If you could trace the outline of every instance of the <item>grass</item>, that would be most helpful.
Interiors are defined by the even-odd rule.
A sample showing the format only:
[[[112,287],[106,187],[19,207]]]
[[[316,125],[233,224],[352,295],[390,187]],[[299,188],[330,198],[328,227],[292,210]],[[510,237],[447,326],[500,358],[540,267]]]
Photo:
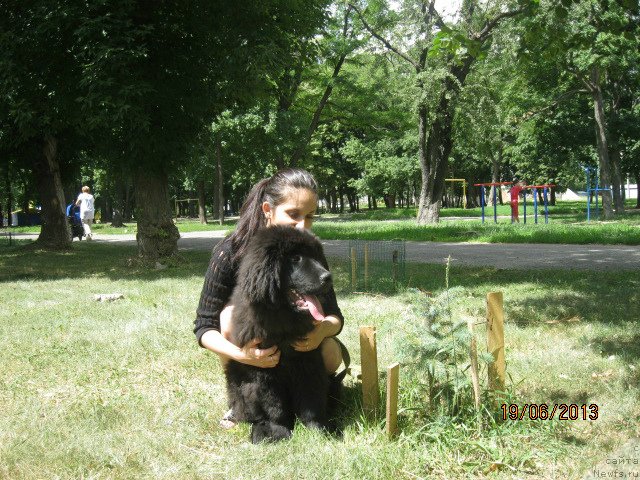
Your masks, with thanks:
[[[381,420],[368,420],[361,414],[357,384],[350,378],[345,398],[344,439],[334,439],[298,427],[291,442],[256,446],[247,443],[247,426],[224,432],[216,424],[226,409],[223,376],[215,356],[197,347],[191,329],[208,259],[208,252],[183,252],[183,261],[165,270],[144,270],[133,260],[136,248],[81,242],[69,253],[46,253],[19,246],[0,248],[0,339],[0,478],[172,478],[352,478],[473,478],[491,474],[495,478],[578,478],[640,428],[640,328],[635,320],[640,316],[640,280],[612,273],[520,271],[451,267],[450,283],[461,291],[453,305],[453,317],[483,318],[485,293],[498,290],[504,291],[510,400],[515,403],[598,403],[601,412],[597,421],[487,421],[481,435],[473,422],[461,417],[430,417],[421,410],[420,379],[401,371],[401,434],[394,442],[384,438]],[[437,295],[444,291],[445,273],[442,266],[407,265],[408,288],[395,293],[349,293],[348,263],[332,259],[339,302],[347,321],[341,336],[358,364],[358,325],[371,324],[377,326],[380,369],[397,359],[394,340],[407,322],[422,322],[420,309],[426,294]],[[94,302],[94,293],[124,293],[125,299],[109,303]]]
[[[586,202],[561,202],[550,208],[550,224],[544,224],[544,218],[541,214],[537,225],[529,215],[527,224],[511,224],[509,219],[510,211],[508,206],[498,206],[498,223],[494,223],[492,213],[483,225],[480,220],[480,209],[441,209],[441,223],[421,226],[415,223],[416,208],[366,210],[352,214],[325,214],[319,215],[314,227],[315,233],[325,240],[354,239],[375,240],[386,240],[401,239],[415,241],[508,243],[612,244],[640,245],[640,210],[633,209],[636,200],[629,200],[627,204],[628,210],[613,221],[607,222],[592,221],[586,222]],[[179,219],[176,223],[180,232],[232,230],[235,226],[236,219],[226,220],[223,225],[212,223],[204,225],[195,220]],[[131,223],[122,228],[115,228],[105,224],[94,225],[96,234],[136,234],[136,225]],[[39,233],[39,227],[18,227],[11,230],[18,233]]]
[[[467,221],[449,222],[441,222],[436,225],[417,225],[414,221],[386,222],[365,221],[359,222],[321,222],[314,224],[314,232],[323,239],[401,240],[419,241],[458,242],[513,243],[602,244],[617,244],[636,245],[640,244],[640,226],[635,225],[600,223],[532,225],[511,224],[503,223],[496,224],[490,223],[474,225]]]
[[[385,209],[369,210],[358,213],[335,216],[327,215],[321,217],[314,227],[314,231],[323,239],[403,240],[420,241],[505,243],[611,244],[640,245],[640,210],[629,210],[611,222],[586,221],[586,203],[579,202],[558,202],[557,206],[550,207],[550,219],[548,224],[544,224],[544,218],[541,214],[536,225],[532,216],[528,216],[526,225],[522,214],[520,224],[510,224],[510,208],[506,205],[498,207],[498,223],[494,223],[492,214],[486,218],[485,223],[480,223],[480,208],[468,210],[451,208],[441,210],[441,222],[435,225],[419,225],[415,223],[416,209]],[[635,204],[628,200],[627,207],[631,208]]]

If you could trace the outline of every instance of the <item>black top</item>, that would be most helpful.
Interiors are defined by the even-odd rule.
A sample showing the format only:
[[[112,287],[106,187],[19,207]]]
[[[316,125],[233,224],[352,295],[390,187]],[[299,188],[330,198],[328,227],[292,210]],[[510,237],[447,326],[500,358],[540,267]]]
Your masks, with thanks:
[[[213,330],[220,331],[220,314],[230,298],[237,281],[236,277],[238,272],[239,262],[233,260],[234,253],[232,244],[228,236],[214,247],[208,269],[206,273],[194,324],[194,332],[199,345],[202,336],[206,331]],[[344,321],[336,299],[335,292],[332,287],[329,292],[320,299],[325,315],[334,315],[341,320],[340,332]]]

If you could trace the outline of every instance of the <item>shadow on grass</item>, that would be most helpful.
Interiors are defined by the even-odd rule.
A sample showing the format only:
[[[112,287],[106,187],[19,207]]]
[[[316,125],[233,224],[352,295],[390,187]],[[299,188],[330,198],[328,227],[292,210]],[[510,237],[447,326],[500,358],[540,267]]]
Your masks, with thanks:
[[[357,423],[362,416],[362,391],[360,386],[356,384],[350,383],[343,386],[339,402],[332,413],[338,429],[339,437],[348,428]]]
[[[565,390],[557,389],[545,392],[545,397],[549,403],[558,404],[579,404],[577,405],[588,404],[591,396],[588,391],[581,390],[573,392],[569,392]]]
[[[33,242],[26,241],[10,247],[0,247],[0,283],[24,280],[46,281],[47,280],[84,278],[90,276],[98,276],[108,278],[112,280],[129,279],[187,278],[197,276],[204,277],[210,256],[210,251],[183,251],[163,269],[157,269],[152,266],[142,266],[138,260],[137,247],[94,242],[73,242],[71,250],[62,252],[45,251],[33,247]]]
[[[614,355],[620,357],[627,362],[631,362],[640,358],[640,333],[620,332],[620,334],[612,337],[604,338],[596,338],[591,341],[593,348],[601,353],[605,358]]]
[[[509,322],[520,327],[543,326],[550,328],[584,322],[592,322],[623,327],[627,333],[621,331],[619,339],[601,339],[593,343],[595,350],[601,350],[608,355],[625,355],[632,359],[640,359],[640,333],[629,333],[628,323],[640,317],[640,281],[629,275],[623,275],[618,272],[606,272],[547,270],[499,270],[491,268],[449,267],[449,287],[459,286],[468,289],[473,296],[481,296],[491,291],[502,291],[505,295],[505,313]],[[444,290],[446,271],[445,266],[421,264],[407,264],[407,286],[427,292],[437,293]],[[338,294],[351,295],[350,266],[347,261],[339,262],[335,260],[331,264]],[[391,297],[398,295],[402,291],[384,290],[380,289],[370,294]]]
[[[505,292],[505,311],[510,320],[520,326],[543,324],[550,320],[556,323],[579,321],[599,322],[614,325],[621,324],[640,317],[640,303],[639,298],[640,282],[618,272],[602,272],[547,270],[520,271],[516,270],[498,270],[491,268],[449,267],[450,287],[459,286],[467,288],[475,295],[497,290]],[[194,250],[184,251],[165,270],[141,266],[137,261],[137,247],[99,243],[77,242],[69,252],[49,252],[26,248],[22,245],[0,248],[0,282],[11,282],[21,280],[39,281],[92,276],[119,279],[204,278],[211,252]],[[406,285],[428,292],[439,292],[445,288],[445,267],[441,265],[419,264],[406,264]],[[336,292],[342,296],[351,294],[350,262],[342,260],[330,259]],[[633,358],[640,358],[640,333],[630,337],[621,338],[620,342],[604,343],[598,347],[611,354],[625,354]],[[375,294],[393,297],[404,290],[402,284],[398,290],[391,288],[378,290]],[[393,285],[386,278],[380,285]]]

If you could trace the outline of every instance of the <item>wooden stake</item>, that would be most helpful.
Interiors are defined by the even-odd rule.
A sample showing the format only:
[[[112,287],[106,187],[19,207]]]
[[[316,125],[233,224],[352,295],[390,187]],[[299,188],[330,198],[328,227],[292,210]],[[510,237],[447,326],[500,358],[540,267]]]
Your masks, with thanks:
[[[356,272],[356,251],[355,247],[351,247],[351,281],[352,291],[356,290],[357,283]]]
[[[493,356],[494,360],[488,367],[488,374],[489,388],[494,391],[504,391],[506,375],[506,365],[504,347],[504,323],[503,296],[502,292],[491,292],[487,294],[487,348],[489,353]]]
[[[375,327],[369,326],[363,326],[359,328],[360,338],[361,362],[362,377],[363,407],[367,414],[373,414],[377,409],[379,402],[378,371],[377,360],[376,332]]]
[[[369,261],[369,245],[365,243],[364,248],[364,287],[365,291],[368,291]]]
[[[399,380],[399,364],[397,362],[387,367],[387,387],[386,410],[386,434],[389,439],[396,435],[397,431],[398,392]]]

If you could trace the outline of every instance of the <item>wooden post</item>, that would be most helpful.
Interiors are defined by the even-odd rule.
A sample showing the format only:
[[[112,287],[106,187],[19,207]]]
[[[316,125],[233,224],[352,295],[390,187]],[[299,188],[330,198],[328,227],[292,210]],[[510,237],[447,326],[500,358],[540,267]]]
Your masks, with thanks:
[[[491,292],[487,294],[487,348],[489,353],[493,356],[494,360],[488,367],[488,374],[489,388],[494,391],[504,391],[506,375],[506,365],[504,347],[504,323],[503,296],[502,292]]]
[[[370,414],[374,413],[377,409],[379,401],[378,373],[377,358],[376,333],[375,327],[369,326],[363,326],[359,328],[360,338],[361,362],[362,378],[363,406],[365,413]]]
[[[356,270],[356,251],[355,247],[351,247],[351,281],[352,291],[356,290],[357,283]]]
[[[386,410],[386,434],[389,439],[396,435],[397,431],[398,390],[399,382],[399,363],[396,362],[387,368],[387,387]]]
[[[369,245],[365,243],[364,248],[364,287],[365,291],[368,291],[368,287],[369,265]]]

